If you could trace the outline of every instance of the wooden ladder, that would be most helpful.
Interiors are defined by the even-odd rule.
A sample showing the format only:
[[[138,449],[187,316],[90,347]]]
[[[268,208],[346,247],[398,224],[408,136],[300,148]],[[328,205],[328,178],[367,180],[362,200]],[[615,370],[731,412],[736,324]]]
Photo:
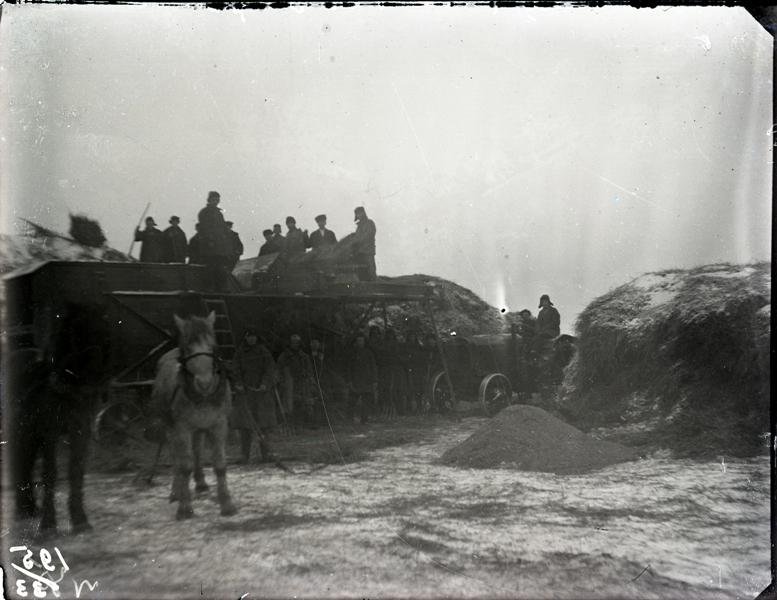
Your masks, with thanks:
[[[216,343],[219,357],[230,364],[233,360],[236,352],[236,343],[232,326],[229,316],[226,303],[222,298],[206,298],[205,302],[208,312],[214,311],[216,316],[214,327],[214,332],[216,336]]]

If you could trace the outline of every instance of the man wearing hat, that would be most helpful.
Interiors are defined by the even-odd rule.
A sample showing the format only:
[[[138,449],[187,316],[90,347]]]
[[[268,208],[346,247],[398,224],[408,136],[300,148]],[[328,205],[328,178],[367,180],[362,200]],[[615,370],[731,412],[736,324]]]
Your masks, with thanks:
[[[560,335],[560,316],[547,294],[543,294],[540,299],[539,305],[540,309],[536,321],[536,332],[534,338],[531,342],[531,359],[535,366],[534,371],[535,382],[539,385],[547,384],[552,376],[552,363],[554,347],[554,339]]]
[[[200,236],[199,232],[200,228],[200,223],[195,223],[195,234],[189,239],[187,250],[188,260],[188,264],[202,264],[200,252]]]
[[[240,431],[241,443],[241,462],[247,463],[250,457],[253,438],[256,434],[256,428],[263,432],[271,430],[277,425],[273,389],[277,381],[276,365],[269,351],[261,342],[255,329],[248,327],[236,352],[234,362],[238,378],[231,420],[232,427]],[[266,461],[269,457],[269,450],[260,437],[259,442],[262,459]]]
[[[170,226],[162,232],[164,240],[165,262],[174,263],[185,263],[187,254],[187,239],[185,234],[181,229],[179,225],[180,221],[179,217],[174,215],[169,218]]]
[[[314,250],[320,247],[330,246],[336,244],[337,240],[334,232],[326,228],[327,220],[326,215],[322,214],[315,217],[315,220],[318,225],[318,229],[313,232],[309,237],[309,247]]]
[[[547,294],[543,294],[540,299],[539,306],[540,310],[537,317],[536,324],[536,335],[547,338],[557,338],[560,334],[560,315]]]
[[[354,220],[357,224],[353,249],[354,259],[358,266],[358,276],[361,281],[375,281],[377,277],[376,275],[375,254],[375,245],[376,227],[374,221],[368,218],[364,207],[358,207],[354,209]]]
[[[134,237],[135,241],[141,242],[140,259],[141,262],[164,262],[164,240],[162,232],[156,228],[156,224],[153,218],[149,216],[145,220],[145,229],[141,231],[139,228],[136,228]]]
[[[229,270],[232,271],[236,265],[244,251],[244,247],[238,233],[233,230],[233,221],[226,221],[226,225],[228,229],[232,245],[232,251],[230,257]]]
[[[198,216],[199,249],[201,261],[207,268],[211,287],[216,291],[228,291],[228,269],[233,251],[232,246],[232,241],[221,210],[218,206],[220,199],[220,194],[214,190],[208,193],[207,206],[199,211]]]

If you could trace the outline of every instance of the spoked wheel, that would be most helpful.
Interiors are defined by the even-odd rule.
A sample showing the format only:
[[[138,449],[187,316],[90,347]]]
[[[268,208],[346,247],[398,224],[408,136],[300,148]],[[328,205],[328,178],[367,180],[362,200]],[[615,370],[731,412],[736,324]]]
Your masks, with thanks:
[[[453,394],[443,370],[434,375],[432,379],[430,392],[431,402],[431,411],[443,414],[450,413],[454,410]]]
[[[489,416],[493,416],[504,408],[509,405],[512,394],[512,387],[508,378],[504,375],[500,373],[492,373],[484,378],[481,382],[479,389],[478,397],[480,402]]]
[[[98,412],[93,424],[93,436],[96,442],[102,445],[113,446],[120,446],[125,445],[131,441],[137,441],[144,442],[143,435],[143,430],[146,420],[145,416],[138,403],[132,400],[117,400],[109,403]]]

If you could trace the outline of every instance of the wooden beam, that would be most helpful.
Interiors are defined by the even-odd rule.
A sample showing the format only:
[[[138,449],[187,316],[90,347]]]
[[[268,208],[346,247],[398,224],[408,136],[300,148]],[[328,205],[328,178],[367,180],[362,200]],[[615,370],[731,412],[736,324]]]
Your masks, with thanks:
[[[456,404],[456,400],[455,391],[451,380],[447,363],[440,338],[438,330],[431,307],[431,305],[428,301],[423,303],[423,305],[431,322],[434,331],[436,344],[440,357],[446,381],[449,387],[451,394],[451,400],[454,405]]]

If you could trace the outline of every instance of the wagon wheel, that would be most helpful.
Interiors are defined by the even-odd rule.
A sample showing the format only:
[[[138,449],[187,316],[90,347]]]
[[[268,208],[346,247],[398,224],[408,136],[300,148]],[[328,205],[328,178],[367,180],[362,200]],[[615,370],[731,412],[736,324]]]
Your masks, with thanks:
[[[453,394],[446,377],[445,371],[439,371],[433,376],[430,387],[431,411],[442,413],[449,413],[454,410],[453,399]]]
[[[512,387],[508,378],[504,375],[500,373],[492,373],[485,377],[481,382],[478,394],[479,401],[483,406],[486,412],[489,416],[493,416],[509,404],[512,394]]]
[[[93,437],[98,444],[109,446],[124,446],[130,441],[139,441],[145,443],[143,436],[143,429],[146,421],[146,417],[137,401],[123,399],[110,402],[97,413],[93,423]]]

